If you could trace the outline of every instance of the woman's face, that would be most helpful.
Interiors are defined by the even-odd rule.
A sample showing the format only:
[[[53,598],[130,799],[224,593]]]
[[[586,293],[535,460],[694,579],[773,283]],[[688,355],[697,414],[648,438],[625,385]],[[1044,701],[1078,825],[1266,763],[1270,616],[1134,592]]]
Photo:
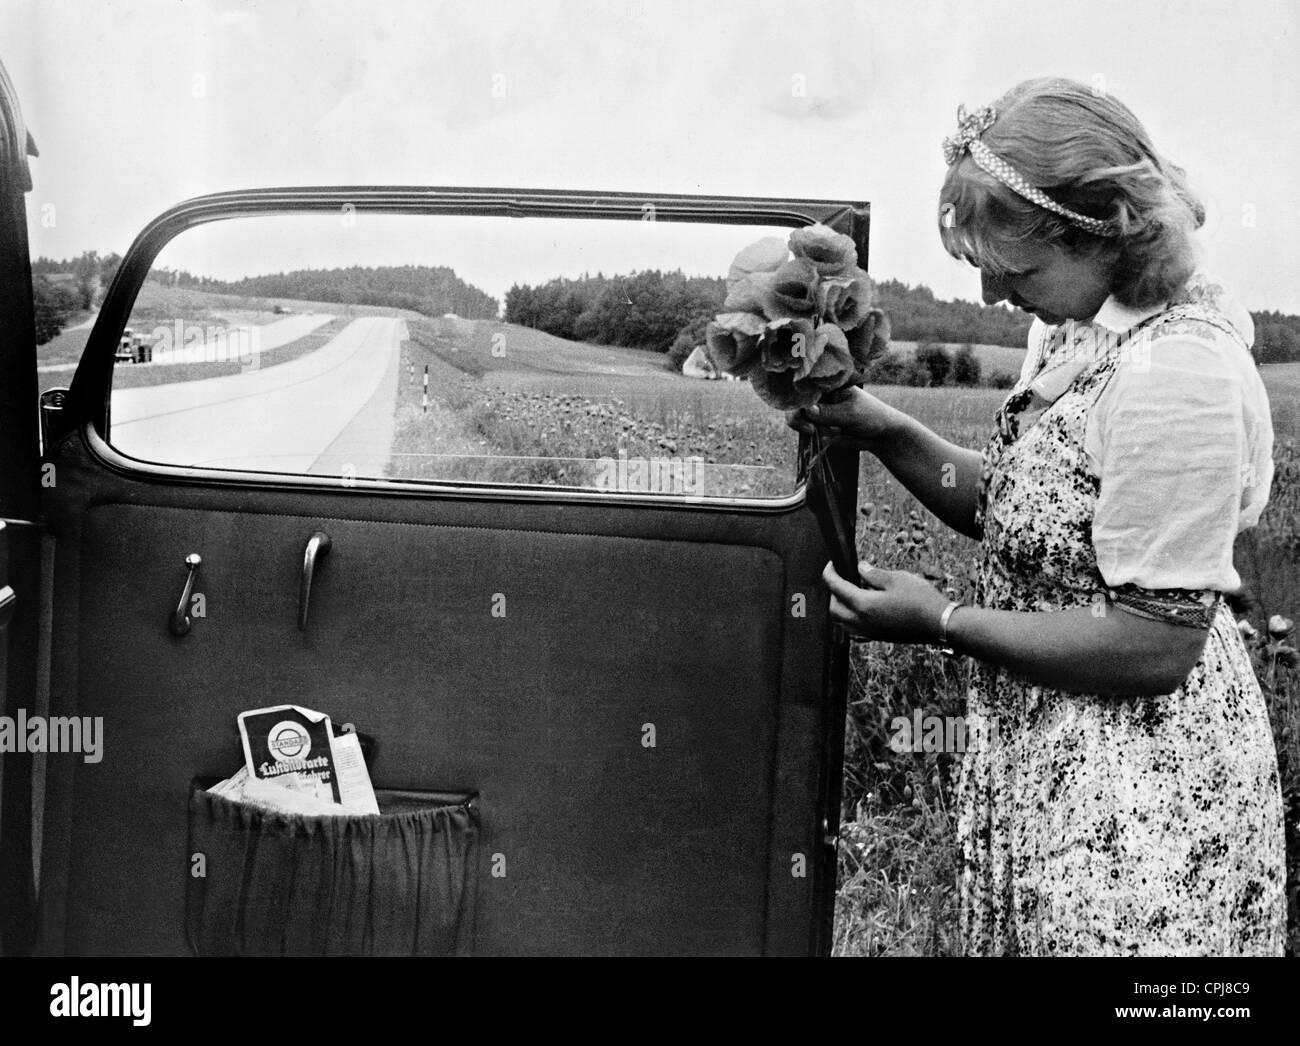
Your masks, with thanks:
[[[1027,244],[1016,247],[1009,258],[1013,272],[995,277],[981,271],[982,297],[986,304],[993,304],[1005,300],[1051,325],[1062,323],[1065,319],[1087,320],[1095,316],[1108,296],[1113,265],[1105,252],[1081,253],[1056,245]]]

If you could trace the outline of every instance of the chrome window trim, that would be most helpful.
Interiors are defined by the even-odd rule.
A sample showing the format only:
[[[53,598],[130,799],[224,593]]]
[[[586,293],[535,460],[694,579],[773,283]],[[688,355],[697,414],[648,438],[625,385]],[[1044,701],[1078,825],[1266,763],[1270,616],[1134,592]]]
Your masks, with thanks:
[[[110,469],[124,475],[178,484],[270,489],[365,495],[382,494],[409,497],[635,506],[765,514],[781,514],[801,508],[806,502],[807,480],[802,478],[791,493],[777,498],[658,494],[649,492],[610,491],[561,486],[455,483],[442,481],[325,477],[310,474],[259,472],[168,465],[130,457],[105,441],[94,425],[85,424],[81,434],[93,456]]]

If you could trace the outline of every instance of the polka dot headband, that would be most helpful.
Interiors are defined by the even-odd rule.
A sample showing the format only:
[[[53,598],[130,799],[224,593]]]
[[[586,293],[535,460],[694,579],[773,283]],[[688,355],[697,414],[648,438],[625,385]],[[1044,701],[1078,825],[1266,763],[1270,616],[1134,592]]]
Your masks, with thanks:
[[[997,112],[989,105],[971,114],[967,113],[964,104],[958,107],[958,132],[943,139],[943,152],[946,164],[952,165],[968,152],[977,165],[1019,195],[1037,205],[1062,217],[1079,228],[1101,237],[1116,237],[1119,232],[1114,222],[1097,219],[1080,214],[1062,206],[1031,184],[1012,166],[992,152],[978,137],[995,122]],[[955,207],[947,203],[940,216],[945,228],[951,228],[955,223]]]

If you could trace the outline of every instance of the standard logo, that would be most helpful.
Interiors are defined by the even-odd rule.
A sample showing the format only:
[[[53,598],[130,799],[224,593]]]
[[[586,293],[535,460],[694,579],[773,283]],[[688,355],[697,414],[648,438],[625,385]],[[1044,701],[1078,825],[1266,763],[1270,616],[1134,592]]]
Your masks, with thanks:
[[[269,730],[267,742],[268,748],[277,761],[285,762],[306,759],[311,750],[311,740],[309,734],[300,724],[290,720],[281,720]]]

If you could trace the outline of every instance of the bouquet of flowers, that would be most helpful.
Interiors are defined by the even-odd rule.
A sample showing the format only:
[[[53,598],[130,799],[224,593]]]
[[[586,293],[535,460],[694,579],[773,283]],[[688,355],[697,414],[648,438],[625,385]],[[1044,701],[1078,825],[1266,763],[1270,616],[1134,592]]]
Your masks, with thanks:
[[[869,307],[870,280],[858,263],[854,240],[819,223],[792,231],[788,240],[769,236],[740,251],[730,267],[724,308],[706,328],[707,351],[718,369],[749,379],[760,397],[770,405],[786,411],[810,405],[852,385],[861,385],[867,365],[888,348],[889,321],[881,311]]]

